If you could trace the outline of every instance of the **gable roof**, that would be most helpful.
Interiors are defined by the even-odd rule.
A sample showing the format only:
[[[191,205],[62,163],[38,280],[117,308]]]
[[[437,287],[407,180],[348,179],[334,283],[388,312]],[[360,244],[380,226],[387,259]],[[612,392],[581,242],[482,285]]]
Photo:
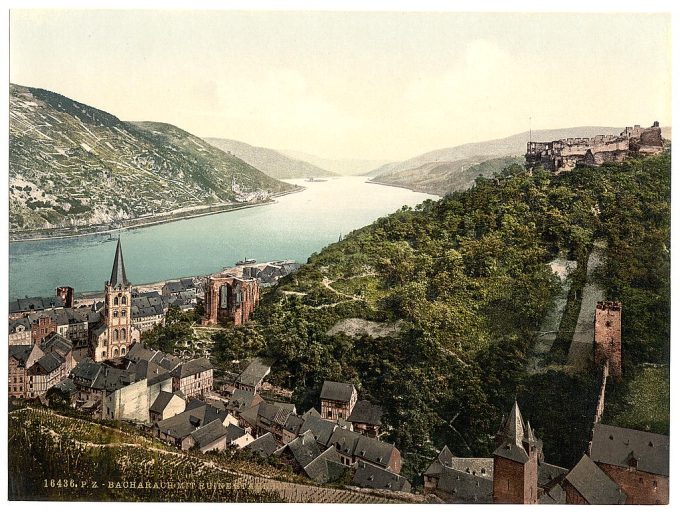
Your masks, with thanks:
[[[320,455],[322,451],[320,447],[317,443],[311,431],[307,431],[296,438],[284,446],[277,450],[275,454],[279,455],[288,450],[289,450],[296,462],[303,468],[305,467]]]
[[[669,476],[669,436],[602,424],[596,424],[594,428],[590,457],[595,463],[602,463],[627,468],[633,459],[637,460],[636,468],[641,471],[667,477]]]
[[[488,478],[478,476],[444,467],[437,484],[437,489],[450,495],[458,501],[476,503],[491,503],[493,491],[493,480]]]
[[[337,481],[349,468],[341,463],[340,456],[333,447],[329,447],[312,461],[307,464],[304,468],[305,473],[314,481],[320,483],[325,483]]]
[[[355,405],[350,415],[347,419],[349,422],[379,426],[381,425],[382,409],[381,407],[366,400],[360,400]]]
[[[248,444],[244,448],[263,457],[267,458],[273,454],[278,448],[278,444],[273,434],[268,432]]]
[[[565,476],[565,481],[572,485],[587,502],[592,505],[611,504],[624,504],[626,499],[626,495],[608,475],[604,472],[585,454],[575,467]]]
[[[354,484],[361,487],[383,489],[393,491],[410,492],[411,486],[405,477],[399,475],[379,467],[373,465],[369,463],[359,462],[355,473],[353,479]]]
[[[245,435],[246,433],[245,429],[237,425],[233,424],[229,424],[226,428],[227,434],[227,442],[231,443],[241,437]]]
[[[209,358],[201,357],[179,365],[171,372],[174,377],[184,378],[210,370],[214,368],[208,359]],[[162,359],[161,363],[163,363]]]
[[[253,387],[259,385],[270,372],[271,366],[263,360],[256,357],[236,379],[236,383],[242,384]]]
[[[174,397],[181,398],[173,392],[161,391],[149,409],[151,413],[162,414],[163,411]]]
[[[354,452],[354,456],[381,466],[383,467],[387,467],[394,452],[398,452],[393,444],[391,444],[359,434],[359,435]]]
[[[355,387],[351,384],[328,381],[324,381],[321,392],[320,397],[322,399],[344,402],[349,402],[352,396],[356,391]]]
[[[337,425],[331,421],[312,416],[308,416],[301,427],[299,432],[305,432],[308,430],[313,433],[318,443],[326,447]]]
[[[227,433],[227,430],[219,419],[215,419],[207,424],[200,427],[191,433],[191,436],[201,449],[202,448],[219,440],[226,437]]]
[[[9,357],[17,360],[21,366],[24,366],[33,349],[33,345],[9,345]]]

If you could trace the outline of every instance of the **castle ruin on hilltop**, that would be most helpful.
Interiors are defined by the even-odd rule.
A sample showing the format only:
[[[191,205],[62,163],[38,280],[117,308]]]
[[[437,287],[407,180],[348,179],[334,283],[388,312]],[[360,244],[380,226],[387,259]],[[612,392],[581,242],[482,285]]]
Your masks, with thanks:
[[[527,169],[532,169],[539,165],[548,170],[557,173],[574,169],[577,165],[596,166],[611,162],[621,162],[631,155],[654,155],[663,151],[663,140],[659,124],[656,120],[650,128],[642,128],[638,125],[627,127],[618,136],[612,135],[599,135],[592,138],[569,138],[548,142],[528,142],[525,156]]]

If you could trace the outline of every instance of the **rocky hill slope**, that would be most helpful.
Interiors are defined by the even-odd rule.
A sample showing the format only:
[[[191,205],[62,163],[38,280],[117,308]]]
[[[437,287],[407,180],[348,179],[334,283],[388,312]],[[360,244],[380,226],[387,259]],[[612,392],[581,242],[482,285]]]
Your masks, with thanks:
[[[247,163],[212,146],[193,135],[169,124],[124,122],[110,114],[50,91],[10,84],[9,200],[10,208],[10,231],[15,234],[38,230],[78,228],[154,217],[164,213],[204,209],[210,206],[232,205],[263,200],[267,195],[292,190],[292,186],[273,179]]]
[[[252,146],[246,143],[234,140],[217,138],[203,138],[210,144],[245,161],[270,176],[279,179],[323,177],[333,176],[337,174],[299,159],[293,159],[275,150],[262,147]]]

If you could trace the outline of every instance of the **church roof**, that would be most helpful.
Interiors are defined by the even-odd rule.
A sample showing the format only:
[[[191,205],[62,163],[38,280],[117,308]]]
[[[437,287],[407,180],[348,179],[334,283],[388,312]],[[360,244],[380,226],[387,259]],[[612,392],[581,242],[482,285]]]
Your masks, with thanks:
[[[119,285],[126,286],[130,284],[127,279],[125,270],[123,257],[120,239],[118,239],[110,280],[109,282],[111,286],[116,287]]]
[[[517,446],[521,446],[525,435],[523,419],[516,400],[506,421],[504,426],[501,431],[502,435],[510,442]]]

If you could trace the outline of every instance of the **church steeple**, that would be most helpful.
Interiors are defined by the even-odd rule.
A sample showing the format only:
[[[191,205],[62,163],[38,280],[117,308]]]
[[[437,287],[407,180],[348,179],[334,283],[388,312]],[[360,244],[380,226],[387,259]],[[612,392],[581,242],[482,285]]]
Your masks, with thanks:
[[[120,285],[124,287],[128,286],[130,284],[127,279],[125,269],[121,245],[120,238],[118,240],[109,285],[115,288]]]
[[[525,433],[523,420],[516,400],[507,419],[504,426],[501,430],[501,434],[505,440],[521,448]]]

